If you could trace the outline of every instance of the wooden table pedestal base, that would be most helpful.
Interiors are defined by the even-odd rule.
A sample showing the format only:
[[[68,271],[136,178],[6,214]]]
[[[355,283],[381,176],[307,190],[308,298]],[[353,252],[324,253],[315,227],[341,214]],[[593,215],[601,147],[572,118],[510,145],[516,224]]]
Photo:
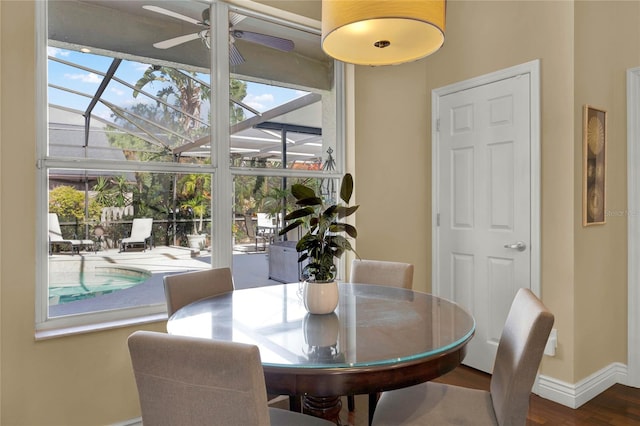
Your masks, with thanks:
[[[302,406],[304,413],[325,419],[334,422],[336,425],[341,426],[342,424],[339,416],[342,406],[341,397],[322,397],[306,396],[303,397]]]

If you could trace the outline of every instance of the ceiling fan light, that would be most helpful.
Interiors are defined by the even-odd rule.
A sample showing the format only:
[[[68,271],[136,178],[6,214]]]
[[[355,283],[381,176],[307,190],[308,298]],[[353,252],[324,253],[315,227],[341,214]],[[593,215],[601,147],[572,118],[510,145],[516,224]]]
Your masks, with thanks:
[[[322,49],[330,56],[338,60],[349,63],[374,66],[398,64],[418,60],[435,52],[444,44],[446,0],[322,0]]]

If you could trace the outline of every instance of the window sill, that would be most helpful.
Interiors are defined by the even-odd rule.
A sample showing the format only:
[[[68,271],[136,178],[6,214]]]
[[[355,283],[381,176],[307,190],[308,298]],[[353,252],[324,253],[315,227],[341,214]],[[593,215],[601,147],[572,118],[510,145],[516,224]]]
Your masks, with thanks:
[[[49,329],[36,330],[35,337],[36,341],[81,334],[103,331],[113,329],[146,324],[167,321],[167,313],[158,313],[138,317],[107,321],[93,324],[78,325],[65,327],[61,327]]]

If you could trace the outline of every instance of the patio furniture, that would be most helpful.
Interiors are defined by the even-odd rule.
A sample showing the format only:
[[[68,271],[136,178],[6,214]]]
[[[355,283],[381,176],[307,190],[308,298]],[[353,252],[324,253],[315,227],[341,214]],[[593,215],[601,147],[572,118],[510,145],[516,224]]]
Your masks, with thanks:
[[[266,243],[267,239],[261,234],[257,232],[257,227],[253,220],[252,216],[248,215],[245,215],[245,227],[247,232],[247,236],[251,239],[254,239],[255,243],[255,251],[266,251]],[[258,243],[260,241],[262,241],[262,246],[259,250]]]
[[[123,238],[120,242],[120,252],[126,251],[129,248],[141,245],[144,252],[147,248],[151,249],[153,244],[153,237],[152,232],[153,218],[133,218],[131,233],[129,237]]]
[[[498,425],[525,425],[527,416],[531,391],[545,346],[554,321],[554,316],[529,289],[520,288],[513,301],[499,342],[489,391],[473,389],[438,383],[429,382],[406,388],[384,392],[378,403],[373,420],[373,426],[394,425]]]
[[[283,223],[282,220],[282,214],[278,214],[277,216],[273,216],[267,213],[257,213],[257,234],[258,234],[265,238],[268,238],[271,243],[276,235],[278,228],[279,224]]]
[[[102,245],[105,240],[104,241],[105,235],[105,230],[103,226],[102,225],[98,225],[94,228],[94,232],[95,242],[94,249],[95,253],[102,250],[103,249]]]
[[[171,425],[193,426],[200,425],[288,425],[331,426],[332,423],[311,416],[276,408],[268,407],[265,380],[258,347],[254,345],[172,335],[148,331],[136,331],[127,340],[139,395],[143,424],[156,426]]]
[[[268,278],[277,281],[284,283],[299,282],[301,278],[302,267],[309,262],[305,261],[301,265],[298,261],[299,255],[296,249],[297,241],[289,241],[274,242],[269,246],[268,267]]]
[[[86,249],[93,248],[94,244],[93,240],[77,239],[65,239],[62,235],[61,227],[60,227],[58,215],[55,213],[49,213],[48,219],[49,239],[49,255],[52,255],[54,246],[68,246],[72,254],[79,253],[81,249]]]
[[[233,280],[230,268],[224,267],[198,271],[194,271],[164,276],[163,280],[167,307],[167,313],[169,317],[177,310],[186,305],[197,300],[234,290]]]

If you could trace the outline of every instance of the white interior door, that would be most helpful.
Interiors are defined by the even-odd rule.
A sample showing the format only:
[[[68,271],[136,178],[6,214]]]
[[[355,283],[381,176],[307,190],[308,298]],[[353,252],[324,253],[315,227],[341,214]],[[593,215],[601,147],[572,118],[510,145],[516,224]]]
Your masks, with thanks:
[[[497,346],[509,308],[518,288],[523,287],[531,288],[531,244],[532,240],[531,211],[531,129],[530,74],[525,74],[486,83],[438,97],[437,113],[439,118],[436,144],[437,160],[436,191],[437,219],[434,276],[437,282],[434,286],[439,295],[454,300],[470,310],[476,319],[476,333],[469,345],[465,364],[487,372],[492,371]]]

